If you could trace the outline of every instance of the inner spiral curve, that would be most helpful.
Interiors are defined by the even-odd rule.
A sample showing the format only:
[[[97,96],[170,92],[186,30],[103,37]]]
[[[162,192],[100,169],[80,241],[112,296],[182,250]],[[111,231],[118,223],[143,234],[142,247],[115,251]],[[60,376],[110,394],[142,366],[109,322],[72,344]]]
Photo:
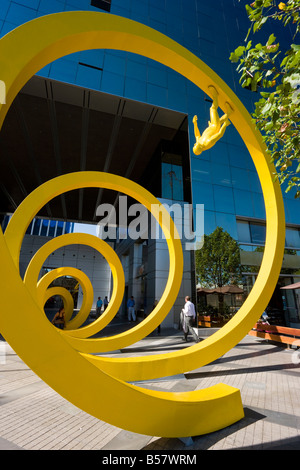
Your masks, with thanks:
[[[83,303],[79,312],[76,317],[67,323],[66,329],[74,334],[74,330],[80,327],[87,318],[91,310],[93,301],[93,288],[89,279],[83,272],[77,269],[69,267],[59,268],[48,273],[38,282],[38,276],[43,263],[50,253],[63,246],[73,244],[82,244],[90,246],[102,254],[107,261],[111,269],[113,277],[113,289],[110,304],[103,315],[92,324],[82,327],[79,334],[83,337],[91,336],[105,327],[117,313],[121,303],[125,286],[125,281],[123,269],[120,260],[110,245],[94,236],[88,234],[74,233],[59,236],[51,240],[42,246],[36,253],[31,260],[25,273],[24,282],[31,292],[39,294],[38,299],[40,307],[45,299],[45,291],[53,280],[59,276],[66,275],[70,275],[76,278],[83,288]]]

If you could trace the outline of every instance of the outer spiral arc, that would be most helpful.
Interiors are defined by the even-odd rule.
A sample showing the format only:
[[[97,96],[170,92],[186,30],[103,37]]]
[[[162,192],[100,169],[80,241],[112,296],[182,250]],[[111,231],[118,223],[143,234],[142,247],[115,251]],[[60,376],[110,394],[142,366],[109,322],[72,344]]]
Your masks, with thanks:
[[[27,224],[47,201],[63,192],[83,186],[82,175],[73,174],[43,185],[44,193],[34,192],[33,197],[26,199],[14,214],[14,222],[8,226],[4,238],[0,229],[0,250],[5,267],[5,276],[0,270],[0,279],[7,295],[1,298],[0,320],[1,332],[17,353],[56,391],[87,412],[120,427],[144,434],[172,437],[198,435],[222,428],[242,418],[243,412],[239,390],[223,385],[188,393],[155,392],[128,385],[106,370],[97,369],[84,354],[78,353],[76,349],[89,352],[90,340],[74,337],[68,333],[59,335],[40,313],[41,309],[17,273],[20,248]],[[255,130],[248,113],[229,87],[208,67],[192,53],[160,33],[133,21],[112,15],[90,12],[69,12],[42,17],[21,26],[0,40],[0,65],[7,88],[7,101],[8,105],[30,77],[48,63],[69,53],[84,49],[99,48],[109,48],[141,54],[172,68],[206,92],[212,83],[220,93],[220,107],[224,110],[226,101],[233,104],[234,111],[231,121],[244,141],[252,157],[262,184],[267,216],[267,235],[265,253],[257,281],[248,298],[248,308],[243,317],[237,316],[218,332],[217,337],[206,340],[206,346],[197,351],[198,359],[217,357],[232,347],[249,331],[270,298],[272,289],[280,271],[284,245],[284,209],[279,185],[273,182],[272,174],[274,167],[268,163],[261,137]],[[105,348],[118,349],[141,338],[159,324],[165,315],[172,307],[180,287],[182,271],[182,253],[179,244],[172,240],[168,245],[170,256],[170,272],[161,308],[156,310],[156,317],[145,322],[144,328],[134,328],[126,335],[118,336],[100,344]],[[163,361],[159,367],[159,373],[168,376],[175,366],[182,370],[191,370],[190,355],[185,351],[183,355],[171,354],[168,361]],[[129,193],[147,207],[154,199],[150,194],[133,183],[129,183]],[[85,175],[87,188],[99,184],[99,177],[92,173]],[[113,189],[116,182],[108,175],[100,178],[106,189]],[[145,364],[137,361],[135,365],[126,363],[125,368],[141,370]],[[117,177],[120,184],[117,190],[125,193],[126,184],[124,179]],[[8,107],[0,109],[0,123],[2,123]],[[12,309],[11,301],[17,291],[18,295]],[[80,328],[71,333],[75,335],[85,328]],[[15,315],[5,315],[13,310]],[[191,348],[195,359],[195,347]],[[31,317],[35,320],[28,324]]]

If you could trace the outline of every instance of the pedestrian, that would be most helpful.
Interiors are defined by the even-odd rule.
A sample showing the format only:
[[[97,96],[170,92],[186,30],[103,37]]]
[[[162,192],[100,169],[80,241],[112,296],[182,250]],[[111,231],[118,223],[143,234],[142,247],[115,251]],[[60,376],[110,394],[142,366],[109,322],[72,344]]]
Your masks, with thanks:
[[[135,308],[135,301],[133,296],[131,296],[127,303],[128,315],[128,321],[136,321]]]
[[[52,323],[53,325],[60,329],[64,329],[65,325],[65,311],[64,307],[61,307],[57,313],[55,315],[52,321]]]
[[[109,302],[107,298],[107,296],[105,296],[103,304],[104,306],[104,312],[108,306]]]
[[[100,298],[102,297],[98,297],[98,299],[96,305],[96,318],[98,318],[100,316],[103,303],[102,299]]]
[[[188,341],[187,337],[189,333],[191,333],[195,341],[195,342],[199,342],[200,340],[193,328],[193,324],[196,317],[195,307],[193,303],[190,301],[190,297],[186,295],[185,300],[185,305],[183,309],[182,310],[181,315],[183,322],[183,329],[184,335],[183,340]]]

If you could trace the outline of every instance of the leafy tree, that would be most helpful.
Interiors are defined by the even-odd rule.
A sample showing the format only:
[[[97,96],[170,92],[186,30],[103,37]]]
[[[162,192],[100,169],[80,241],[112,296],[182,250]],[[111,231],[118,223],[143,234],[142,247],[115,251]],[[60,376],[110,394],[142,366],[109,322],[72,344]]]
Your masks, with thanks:
[[[236,285],[242,282],[242,267],[240,263],[240,252],[238,243],[230,236],[228,232],[224,231],[221,227],[217,227],[210,235],[204,235],[204,242],[202,248],[196,251],[195,257],[196,269],[196,273],[198,280],[203,287],[220,287],[232,284]]]
[[[244,45],[240,45],[230,56],[231,62],[239,62],[237,69],[240,74],[240,82],[242,87],[251,89],[253,91],[260,91],[260,97],[255,106],[255,110],[252,116],[265,141],[272,160],[275,164],[277,170],[274,176],[281,184],[285,183],[287,193],[292,187],[295,191],[295,198],[300,198],[300,143],[299,132],[300,110],[300,45],[295,42],[299,40],[300,24],[300,0],[289,0],[285,3],[272,0],[256,0],[246,6],[247,15],[251,23]],[[264,33],[264,26],[272,22],[272,27],[279,29],[284,28],[285,36],[290,39],[286,48],[277,41],[275,34],[271,34],[267,40],[253,46],[252,41],[253,37],[261,30],[260,35]]]

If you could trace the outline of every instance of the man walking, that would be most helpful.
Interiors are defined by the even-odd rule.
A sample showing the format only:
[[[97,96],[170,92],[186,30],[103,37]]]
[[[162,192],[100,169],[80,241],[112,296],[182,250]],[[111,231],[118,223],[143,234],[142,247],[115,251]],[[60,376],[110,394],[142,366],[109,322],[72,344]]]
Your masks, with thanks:
[[[187,337],[188,337],[189,332],[191,333],[195,341],[195,342],[199,342],[199,339],[197,335],[192,326],[194,321],[196,317],[195,307],[193,303],[190,301],[190,297],[186,295],[185,300],[185,305],[182,311],[183,328],[184,336],[183,340],[188,341]]]
[[[127,303],[128,313],[128,321],[134,321],[136,320],[135,309],[135,301],[133,296],[131,296]]]

